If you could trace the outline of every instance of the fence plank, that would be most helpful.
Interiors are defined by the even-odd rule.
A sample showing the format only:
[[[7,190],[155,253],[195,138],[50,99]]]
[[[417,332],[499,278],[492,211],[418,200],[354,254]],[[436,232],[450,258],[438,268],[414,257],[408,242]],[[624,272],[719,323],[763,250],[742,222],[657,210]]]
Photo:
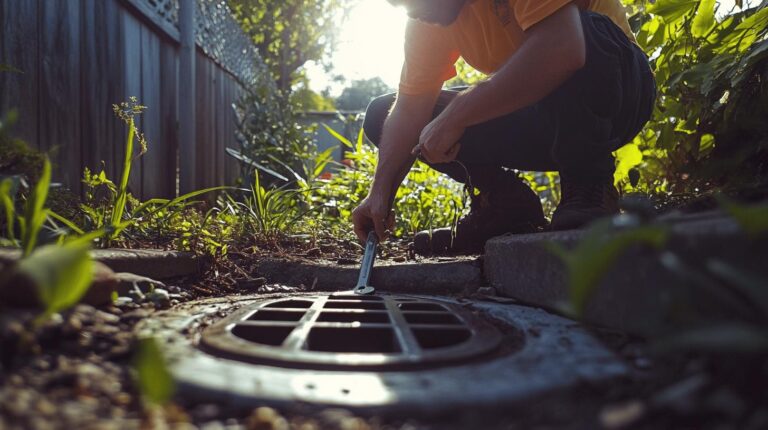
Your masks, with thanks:
[[[210,120],[213,110],[210,105],[210,61],[198,52],[195,64],[196,70],[195,74],[196,82],[196,143],[195,148],[197,152],[196,159],[195,179],[196,189],[203,188],[210,186],[208,163],[210,159],[208,155],[210,151],[210,134],[211,122]]]
[[[178,68],[179,56],[177,47],[169,43],[162,43],[160,56],[161,96],[160,94],[161,132],[160,140],[163,145],[163,167],[165,174],[163,188],[164,197],[175,197],[178,192],[176,183],[178,164],[179,136],[178,121]]]
[[[215,86],[215,105],[220,107],[215,111],[216,119],[215,141],[216,141],[214,158],[215,162],[215,184],[225,184],[224,158],[227,138],[225,130],[226,104],[226,99],[224,95],[225,80],[226,80],[225,72],[219,68],[214,68],[217,78]]]
[[[127,100],[130,97],[134,96],[140,98],[142,94],[141,87],[142,81],[141,77],[142,73],[142,25],[136,18],[124,10],[121,14],[123,33],[123,47],[122,51],[123,59],[124,95],[123,99]],[[140,198],[142,191],[142,185],[141,176],[142,170],[141,161],[133,163],[129,182],[129,186],[134,196]],[[136,122],[139,128],[143,130],[144,122],[143,114],[138,117]],[[121,165],[124,159],[121,150],[118,159]],[[127,132],[126,129],[123,135],[124,140]]]
[[[124,21],[122,17],[123,12],[118,0],[109,0],[104,2],[104,20],[105,26],[108,30],[102,36],[107,64],[106,73],[108,84],[106,115],[104,119],[106,125],[103,140],[99,145],[110,147],[106,152],[105,161],[108,174],[114,180],[118,180],[121,172],[125,137],[126,139],[126,128],[122,121],[114,115],[111,109],[113,104],[117,104],[127,99],[125,85],[125,57],[122,53],[124,48]]]
[[[24,74],[0,73],[0,114],[17,105],[20,113],[16,134],[43,150],[58,149],[52,155],[55,179],[80,192],[83,166],[99,172],[103,163],[110,178],[117,181],[122,170],[126,126],[111,113],[111,105],[135,96],[149,108],[137,124],[148,137],[150,148],[142,162],[136,163],[129,184],[132,193],[139,198],[158,196],[171,197],[177,192],[179,137],[179,43],[156,26],[156,17],[143,15],[154,13],[153,9],[130,6],[145,0],[0,0],[0,63],[7,63],[22,70]],[[196,137],[195,189],[233,181],[239,174],[237,162],[226,155],[225,148],[238,146],[234,137],[235,125],[231,105],[242,92],[232,76],[198,46],[195,52],[197,77],[194,83],[199,107],[193,118]]]
[[[34,1],[0,0],[0,24],[3,29],[3,37],[0,37],[0,62],[18,69],[23,73],[7,72],[0,72],[0,118],[4,117],[6,113],[12,109],[18,109],[18,121],[12,133],[34,146],[39,146],[37,123],[38,107],[38,60],[37,56],[38,46],[38,2]]]
[[[83,156],[83,167],[87,167],[94,172],[99,172],[104,168],[110,178],[115,179],[114,152],[118,142],[110,140],[109,131],[110,123],[115,121],[111,106],[114,101],[110,100],[110,87],[113,81],[102,77],[110,75],[110,65],[113,53],[109,49],[110,44],[106,37],[116,30],[110,27],[111,23],[108,6],[113,1],[102,1],[86,0],[82,2],[81,15],[82,33],[81,44],[81,55],[84,60],[81,65],[81,116],[80,120]]]
[[[61,1],[43,1],[39,4],[40,32],[40,41],[39,52],[41,64],[40,68],[39,87],[41,103],[39,128],[40,148],[48,150],[53,149],[51,158],[54,165],[54,179],[62,182],[76,193],[80,191],[79,172],[82,156],[80,133],[80,71],[80,0],[75,0]]]
[[[161,107],[160,38],[147,27],[142,27],[142,93],[141,97],[142,103],[147,106],[143,119],[143,131],[148,142],[148,151],[142,158],[142,199],[167,196],[162,187],[168,183],[167,175],[168,171],[164,158],[165,143],[161,138],[161,128],[162,116]]]

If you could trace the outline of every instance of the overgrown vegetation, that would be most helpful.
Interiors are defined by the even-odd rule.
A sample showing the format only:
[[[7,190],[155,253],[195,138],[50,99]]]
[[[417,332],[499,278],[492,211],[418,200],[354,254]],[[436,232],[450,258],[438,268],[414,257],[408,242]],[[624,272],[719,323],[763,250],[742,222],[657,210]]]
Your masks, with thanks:
[[[717,17],[715,0],[690,1],[676,0],[659,1],[654,4],[643,1],[628,1],[632,13],[631,24],[637,32],[637,40],[651,58],[659,89],[659,95],[653,117],[643,133],[621,151],[619,158],[627,175],[619,179],[625,188],[654,193],[699,193],[710,190],[765,186],[768,179],[768,88],[766,81],[768,73],[768,10],[766,3],[739,11],[720,11],[723,17]],[[632,179],[629,175],[628,165],[633,165],[640,173]],[[737,1],[736,5],[745,6],[750,2]]]

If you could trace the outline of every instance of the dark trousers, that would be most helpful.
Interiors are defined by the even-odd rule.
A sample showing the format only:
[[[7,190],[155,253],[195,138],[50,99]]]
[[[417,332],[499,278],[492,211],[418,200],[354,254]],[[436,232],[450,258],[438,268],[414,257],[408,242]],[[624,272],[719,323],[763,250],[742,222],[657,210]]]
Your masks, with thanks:
[[[432,168],[447,174],[456,180],[464,183],[468,182],[467,171],[473,185],[481,189],[492,184],[502,168],[533,171],[559,171],[563,177],[576,182],[610,182],[615,168],[612,152],[629,142],[638,134],[651,115],[656,95],[655,81],[646,56],[609,18],[593,12],[583,11],[581,15],[586,45],[586,65],[540,102],[514,112],[468,128],[460,140],[462,147],[456,158],[462,163],[431,164]],[[364,125],[365,135],[378,147],[384,122],[395,99],[395,94],[389,94],[373,99],[367,110]],[[459,92],[450,89],[441,91],[434,112],[436,117]]]

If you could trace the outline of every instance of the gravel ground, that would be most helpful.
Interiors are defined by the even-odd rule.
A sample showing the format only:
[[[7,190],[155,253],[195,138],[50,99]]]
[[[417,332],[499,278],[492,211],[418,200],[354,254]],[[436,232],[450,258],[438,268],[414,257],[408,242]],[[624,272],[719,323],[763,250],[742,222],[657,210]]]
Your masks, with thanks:
[[[764,395],[768,372],[768,356],[725,354],[714,356],[677,355],[654,358],[648,355],[645,343],[614,332],[596,331],[596,335],[634,366],[634,375],[609,387],[588,387],[547,400],[560,404],[562,412],[556,416],[537,414],[535,405],[523,412],[511,412],[494,417],[478,417],[467,411],[466,418],[447,422],[416,422],[405,417],[398,421],[383,421],[375,417],[357,417],[346,411],[335,409],[310,414],[282,413],[266,407],[255,408],[249,416],[228,417],[215,405],[186,405],[176,402],[161,407],[147,406],[138,390],[132,366],[136,341],[133,328],[138,321],[151,317],[155,311],[203,296],[227,296],[237,294],[234,289],[239,279],[258,256],[243,254],[214,264],[203,278],[179,280],[152,294],[135,294],[119,299],[119,305],[98,309],[83,304],[53,317],[36,330],[32,330],[35,312],[3,309],[0,313],[0,429],[268,429],[524,429],[638,428],[645,429],[683,428],[700,429],[768,429],[768,400]],[[264,284],[257,289],[264,293],[281,291],[281,286]],[[393,258],[399,258],[403,253],[393,253]]]

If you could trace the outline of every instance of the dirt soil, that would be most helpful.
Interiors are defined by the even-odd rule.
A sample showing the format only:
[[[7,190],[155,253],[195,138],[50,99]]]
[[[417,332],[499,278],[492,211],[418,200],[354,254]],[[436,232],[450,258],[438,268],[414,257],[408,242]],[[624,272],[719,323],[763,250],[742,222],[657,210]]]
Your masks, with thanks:
[[[595,334],[634,367],[632,376],[607,387],[582,387],[580,391],[554,396],[548,401],[557,402],[561,412],[557,415],[538,413],[535,405],[522,413],[478,417],[470,411],[462,411],[464,418],[447,422],[422,422],[403,417],[397,420],[355,416],[349,412],[337,409],[303,414],[260,407],[247,416],[228,416],[216,405],[186,405],[178,400],[163,406],[151,406],[143,400],[136,383],[133,364],[136,342],[134,328],[137,322],[151,317],[160,305],[150,300],[120,300],[119,305],[100,309],[81,305],[55,316],[37,330],[32,329],[36,311],[4,309],[0,314],[0,429],[196,429],[523,429],[540,428],[563,429],[601,428],[612,429],[637,428],[768,429],[768,401],[763,394],[768,375],[768,360],[764,357],[730,355],[726,356],[651,355],[645,342],[619,333],[595,330]],[[342,241],[323,241],[290,248],[254,249],[231,252],[227,258],[216,258],[203,276],[167,282],[171,306],[201,297],[219,297],[258,293],[294,292],[302,290],[252,278],[252,269],[263,256],[290,255],[301,258],[345,261],[354,265],[360,258],[360,245]],[[386,246],[381,257],[394,262],[417,260],[406,242]]]

